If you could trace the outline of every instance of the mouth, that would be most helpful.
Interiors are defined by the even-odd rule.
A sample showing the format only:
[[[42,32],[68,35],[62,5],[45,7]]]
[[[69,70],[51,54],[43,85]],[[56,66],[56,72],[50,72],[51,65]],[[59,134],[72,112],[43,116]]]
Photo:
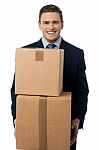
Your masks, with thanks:
[[[55,31],[47,31],[47,33],[51,35],[51,34],[55,34],[57,32]]]

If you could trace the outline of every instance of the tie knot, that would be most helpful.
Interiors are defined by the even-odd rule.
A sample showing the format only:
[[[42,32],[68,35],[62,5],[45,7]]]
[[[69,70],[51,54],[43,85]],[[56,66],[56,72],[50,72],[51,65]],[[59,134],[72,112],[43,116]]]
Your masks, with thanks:
[[[58,46],[54,45],[56,44],[48,44],[46,47],[46,48],[53,49]]]

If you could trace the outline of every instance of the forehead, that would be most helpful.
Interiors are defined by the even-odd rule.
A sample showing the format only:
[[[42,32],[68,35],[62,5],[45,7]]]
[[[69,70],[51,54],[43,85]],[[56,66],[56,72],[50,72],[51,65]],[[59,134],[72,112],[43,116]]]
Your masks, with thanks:
[[[59,14],[60,13],[54,12],[44,12],[46,13],[42,13],[41,17],[41,21],[51,21],[55,20],[60,21],[61,20]]]

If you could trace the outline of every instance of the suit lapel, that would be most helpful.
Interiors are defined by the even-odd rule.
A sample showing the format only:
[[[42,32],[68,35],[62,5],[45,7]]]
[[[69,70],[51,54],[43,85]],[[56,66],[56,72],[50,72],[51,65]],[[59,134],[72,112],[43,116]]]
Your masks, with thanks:
[[[44,48],[41,38],[37,43],[37,47],[42,48]]]
[[[60,46],[60,49],[66,49],[67,46],[67,42],[66,41],[62,39]]]
[[[67,49],[67,45],[68,45],[66,41],[62,39],[60,46],[60,49],[64,49],[64,54],[66,54],[68,47]]]

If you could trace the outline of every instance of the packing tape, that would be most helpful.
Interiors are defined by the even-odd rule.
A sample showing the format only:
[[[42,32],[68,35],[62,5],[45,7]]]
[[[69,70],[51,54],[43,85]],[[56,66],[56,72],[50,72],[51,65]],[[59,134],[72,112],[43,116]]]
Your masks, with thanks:
[[[39,102],[39,147],[40,149],[38,150],[47,150],[47,97],[41,97],[40,95]]]
[[[35,61],[43,61],[44,59],[44,52],[42,51],[35,51]]]

